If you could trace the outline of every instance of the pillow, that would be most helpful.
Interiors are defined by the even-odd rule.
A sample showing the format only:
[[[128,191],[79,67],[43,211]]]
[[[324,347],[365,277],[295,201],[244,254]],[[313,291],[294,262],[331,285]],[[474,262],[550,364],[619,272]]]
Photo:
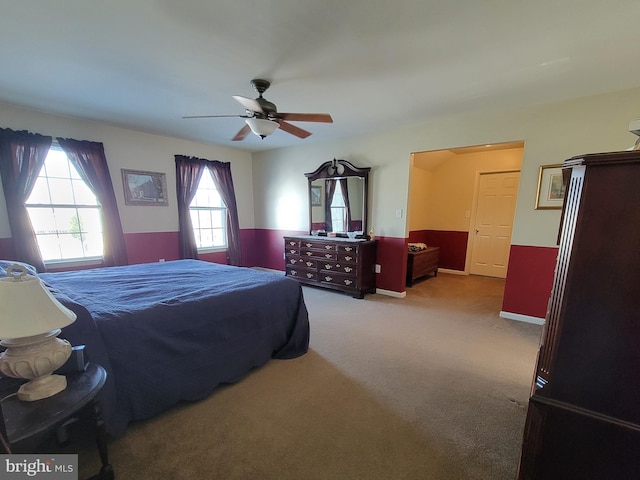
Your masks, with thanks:
[[[23,262],[8,260],[0,260],[0,278],[3,278],[7,276],[6,269],[12,265],[17,264],[22,266],[26,269],[28,274],[35,276],[37,276],[37,269],[33,266],[29,264]]]

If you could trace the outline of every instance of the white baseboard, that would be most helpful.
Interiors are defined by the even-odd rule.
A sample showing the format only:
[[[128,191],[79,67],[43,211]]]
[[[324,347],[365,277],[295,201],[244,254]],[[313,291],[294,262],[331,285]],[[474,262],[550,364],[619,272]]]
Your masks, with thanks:
[[[406,291],[400,292],[393,291],[377,288],[376,289],[376,293],[380,294],[397,298],[405,298],[406,296]]]
[[[545,319],[543,318],[514,313],[509,312],[501,311],[499,315],[501,318],[535,324],[540,325],[544,325]]]
[[[248,267],[255,270],[256,270],[268,272],[273,273],[280,274],[284,275],[285,273],[284,271],[273,269],[268,268],[264,267],[252,266],[254,267]]]
[[[466,272],[458,270],[455,270],[443,268],[438,268],[438,273],[444,273],[458,275],[468,275]]]

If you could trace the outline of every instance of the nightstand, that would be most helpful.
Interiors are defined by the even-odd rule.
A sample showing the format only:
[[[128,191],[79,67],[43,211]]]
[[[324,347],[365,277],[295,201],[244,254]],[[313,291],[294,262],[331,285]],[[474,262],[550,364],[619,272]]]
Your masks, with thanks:
[[[0,390],[3,399],[0,405],[1,421],[0,430],[7,440],[13,453],[32,453],[38,445],[71,418],[88,416],[95,423],[97,444],[102,463],[101,471],[91,479],[113,480],[114,476],[113,470],[108,461],[108,455],[105,426],[101,414],[97,396],[106,381],[106,372],[101,366],[90,363],[85,371],[66,375],[67,379],[67,389],[51,397],[31,402],[22,401],[10,394],[17,391],[20,384],[13,379],[0,379]]]

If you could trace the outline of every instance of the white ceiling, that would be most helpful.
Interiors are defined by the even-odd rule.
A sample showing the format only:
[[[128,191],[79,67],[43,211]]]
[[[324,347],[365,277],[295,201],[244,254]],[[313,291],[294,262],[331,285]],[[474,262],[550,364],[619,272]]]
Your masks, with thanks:
[[[0,100],[46,111],[104,121],[134,129],[255,151],[347,137],[388,129],[466,111],[508,109],[640,86],[640,63],[637,51],[640,40],[640,0],[309,0],[55,0],[0,0]],[[232,95],[257,96],[250,85],[251,78],[265,78],[273,82],[264,96],[285,112],[331,113],[334,124],[294,122],[314,134],[303,140],[278,130],[264,141],[251,134],[242,142],[229,141],[244,124],[241,118],[185,120],[182,115],[244,114]]]

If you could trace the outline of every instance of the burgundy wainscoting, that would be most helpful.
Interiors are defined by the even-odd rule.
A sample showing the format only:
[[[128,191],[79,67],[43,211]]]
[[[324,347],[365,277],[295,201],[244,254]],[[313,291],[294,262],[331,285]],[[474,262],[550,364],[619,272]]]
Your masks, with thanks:
[[[179,259],[178,232],[148,232],[146,233],[130,233],[124,234],[128,260],[128,264],[134,264],[158,262],[161,258],[167,261]]]
[[[405,238],[387,237],[376,236],[377,244],[377,258],[376,263],[380,265],[380,272],[376,277],[376,287],[380,289],[401,293],[406,291],[406,274],[407,252],[407,243]]]
[[[255,266],[283,271],[285,270],[284,251],[284,237],[288,235],[303,235],[308,234],[308,231],[276,230],[270,229],[254,229],[255,241],[254,245],[255,249],[256,261]]]
[[[258,266],[259,249],[255,247],[257,246],[255,229],[251,228],[252,229],[240,229],[241,258],[241,266],[247,267]]]
[[[10,260],[14,260],[14,254],[13,241],[11,237],[7,238],[0,238],[0,259]]]
[[[167,261],[179,259],[179,239],[178,232],[153,232],[151,233],[145,233],[125,234],[125,241],[127,250],[128,260],[130,264],[158,262],[161,258]],[[252,266],[251,258],[247,259],[252,250],[253,237],[252,230],[247,231],[241,230],[240,237],[242,252],[242,264],[248,266]],[[228,264],[227,251],[219,251],[221,252],[200,253],[197,259],[213,263]]]
[[[465,267],[468,238],[468,232],[464,231],[419,230],[409,232],[409,243],[424,243],[429,246],[440,247],[440,252],[439,267],[452,270],[464,271]]]
[[[548,303],[552,288],[558,248],[552,247],[544,247],[512,245],[510,251],[510,255],[504,293],[502,311],[540,318],[545,318]]]

